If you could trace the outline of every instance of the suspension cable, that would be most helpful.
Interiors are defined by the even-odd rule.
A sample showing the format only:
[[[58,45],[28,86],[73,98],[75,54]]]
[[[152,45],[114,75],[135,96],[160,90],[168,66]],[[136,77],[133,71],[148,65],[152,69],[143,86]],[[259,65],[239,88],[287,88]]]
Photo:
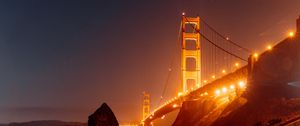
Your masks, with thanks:
[[[253,52],[248,49],[239,45],[232,41],[233,40],[228,39],[220,33],[218,32],[211,26],[202,19],[199,19],[208,26],[211,30],[217,34],[222,38],[226,40],[230,43],[244,50],[249,53],[251,53]]]
[[[216,44],[210,40],[204,35],[200,32],[200,30],[195,28],[194,26],[189,23],[190,26],[198,32],[201,36],[202,37],[212,44],[216,47],[225,52],[243,61],[248,62],[247,60],[242,58],[242,57],[236,55],[224,49]],[[190,22],[185,16],[184,16],[187,21]]]
[[[162,94],[159,101],[157,105],[159,105],[162,101],[165,95],[167,87],[168,87],[169,81],[171,74],[171,72],[174,70],[172,70],[174,63],[175,55],[174,57],[173,55],[172,60],[169,67],[168,74],[166,80],[164,84],[164,88],[163,89]],[[182,22],[179,24],[181,24],[179,28],[178,37],[178,44],[180,41],[182,27]],[[176,49],[179,48],[177,44],[176,45],[175,49],[176,47]]]

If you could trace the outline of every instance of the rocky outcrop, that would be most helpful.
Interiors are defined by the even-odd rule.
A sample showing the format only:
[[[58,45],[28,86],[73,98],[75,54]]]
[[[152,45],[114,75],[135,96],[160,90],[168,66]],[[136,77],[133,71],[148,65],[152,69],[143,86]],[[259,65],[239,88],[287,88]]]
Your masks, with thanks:
[[[117,120],[114,114],[110,108],[106,103],[103,103],[100,108],[97,109],[93,114],[88,117],[88,126],[117,126],[119,125]]]
[[[174,123],[173,122],[173,126],[179,126],[188,125],[190,126],[195,124],[200,120],[198,119],[203,117],[215,108],[215,103],[211,100],[202,99],[200,100],[187,101],[183,102],[182,106]]]

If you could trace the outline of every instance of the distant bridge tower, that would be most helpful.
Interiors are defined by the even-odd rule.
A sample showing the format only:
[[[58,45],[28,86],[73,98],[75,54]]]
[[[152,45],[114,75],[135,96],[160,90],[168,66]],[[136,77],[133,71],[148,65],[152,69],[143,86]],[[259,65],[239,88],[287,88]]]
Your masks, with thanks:
[[[182,87],[181,91],[184,92],[196,86],[201,87],[201,64],[200,43],[200,35],[197,31],[201,30],[200,29],[200,17],[186,17],[184,13],[182,15],[182,35],[181,39],[182,41],[181,62],[181,75]]]
[[[143,110],[143,116],[142,114],[143,118],[143,121],[150,113],[150,94],[149,93],[143,92],[143,106],[142,110],[143,108],[142,112]]]

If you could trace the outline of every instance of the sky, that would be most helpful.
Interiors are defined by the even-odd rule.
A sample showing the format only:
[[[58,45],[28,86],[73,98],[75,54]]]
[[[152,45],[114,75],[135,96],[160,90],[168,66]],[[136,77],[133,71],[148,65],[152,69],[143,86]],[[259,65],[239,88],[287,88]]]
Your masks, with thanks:
[[[183,11],[189,16],[199,16],[224,35],[229,36],[231,40],[254,51],[262,51],[269,44],[275,43],[285,38],[288,31],[295,30],[295,21],[300,14],[300,0],[294,0],[198,0],[93,0],[87,1],[68,0],[0,0],[0,123],[17,122],[36,120],[57,120],[86,122],[88,117],[105,101],[114,112],[120,122],[136,122],[141,120],[142,91],[150,92],[153,108],[157,105],[169,72],[170,64],[174,61],[171,74],[166,93],[166,99],[175,95],[179,87],[179,64],[180,58],[177,40],[181,16]]]

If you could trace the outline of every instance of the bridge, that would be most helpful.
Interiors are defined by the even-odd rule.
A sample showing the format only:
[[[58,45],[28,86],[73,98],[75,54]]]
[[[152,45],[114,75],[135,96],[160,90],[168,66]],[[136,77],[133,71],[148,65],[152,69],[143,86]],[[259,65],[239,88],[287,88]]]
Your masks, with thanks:
[[[143,114],[142,125],[151,125],[154,120],[158,119],[162,119],[169,113],[181,108],[183,103],[188,101],[199,100],[203,101],[203,104],[210,102],[214,102],[214,105],[212,104],[206,106],[208,111],[212,111],[216,108],[232,101],[243,94],[252,78],[254,65],[258,60],[280,43],[268,46],[265,52],[260,54],[253,52],[246,48],[234,42],[221,34],[199,17],[188,17],[183,12],[181,22],[180,33],[178,37],[181,44],[181,81],[180,90],[177,95],[163,103],[159,106],[150,112],[150,95],[144,92]],[[294,31],[289,33],[289,38],[293,38],[295,35]],[[162,97],[164,96],[164,91]]]

